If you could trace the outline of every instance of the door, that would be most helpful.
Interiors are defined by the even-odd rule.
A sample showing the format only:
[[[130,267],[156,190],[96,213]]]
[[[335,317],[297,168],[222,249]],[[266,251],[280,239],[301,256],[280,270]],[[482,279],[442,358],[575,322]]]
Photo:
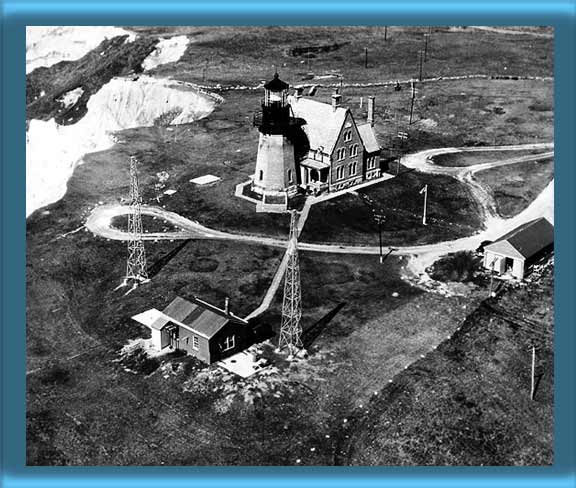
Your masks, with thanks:
[[[169,336],[169,346],[174,349],[178,349],[179,345],[179,327],[173,324],[171,324],[167,327],[167,331]]]

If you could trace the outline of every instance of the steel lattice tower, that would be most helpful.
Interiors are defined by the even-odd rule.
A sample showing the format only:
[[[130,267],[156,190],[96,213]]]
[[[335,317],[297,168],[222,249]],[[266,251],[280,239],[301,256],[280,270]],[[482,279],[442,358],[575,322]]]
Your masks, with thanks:
[[[287,251],[288,255],[288,260],[285,275],[283,304],[282,309],[282,319],[278,349],[288,348],[290,357],[303,346],[301,341],[302,329],[300,321],[302,312],[301,305],[301,293],[300,276],[297,243],[297,214],[294,209],[291,214],[290,234],[288,247]]]
[[[138,160],[132,155],[130,158],[130,201],[131,211],[128,215],[128,231],[130,235],[130,239],[128,242],[128,255],[126,271],[126,275],[121,286],[125,286],[131,284],[135,287],[144,282],[149,281],[147,270],[145,250],[142,239],[141,198],[139,188],[137,169]]]

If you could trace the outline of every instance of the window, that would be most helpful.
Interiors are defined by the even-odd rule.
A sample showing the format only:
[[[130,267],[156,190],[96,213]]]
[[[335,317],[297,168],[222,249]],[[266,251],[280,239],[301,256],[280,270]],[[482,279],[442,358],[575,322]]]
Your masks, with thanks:
[[[289,183],[293,183],[293,172],[290,168],[288,171],[288,181]]]
[[[356,174],[357,167],[357,163],[355,161],[354,163],[350,163],[348,167],[349,169],[349,176],[354,176],[352,175]]]
[[[262,181],[263,179],[263,170],[260,170],[259,175],[259,180]]]
[[[342,179],[344,176],[344,167],[342,166],[336,168],[336,179]]]
[[[356,156],[358,153],[358,144],[354,144],[351,148],[351,156]]]
[[[223,349],[224,351],[232,349],[235,347],[235,336],[233,335],[226,338],[224,342],[224,347]]]
[[[339,160],[339,161],[344,159],[346,155],[346,148],[341,148],[337,150],[337,160]]]
[[[198,350],[199,348],[199,340],[198,336],[193,336],[192,345],[193,349]]]
[[[349,130],[344,132],[344,141],[347,142],[351,140],[352,138],[352,132]]]

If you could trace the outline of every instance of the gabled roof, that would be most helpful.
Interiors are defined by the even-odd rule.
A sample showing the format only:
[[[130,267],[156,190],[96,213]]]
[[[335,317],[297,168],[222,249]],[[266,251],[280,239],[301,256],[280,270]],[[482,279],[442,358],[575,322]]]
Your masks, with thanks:
[[[194,297],[189,301],[177,296],[162,312],[153,309],[133,317],[133,319],[149,327],[157,330],[161,330],[170,322],[175,323],[201,336],[209,339],[217,333],[226,323],[231,322],[246,325],[246,321],[234,315]]]
[[[295,117],[304,119],[306,123],[302,127],[308,138],[311,149],[317,149],[323,146],[323,152],[328,154],[332,153],[343,125],[346,119],[348,109],[344,107],[338,107],[334,110],[331,104],[321,102],[300,97],[289,96],[288,99]]]
[[[552,224],[544,218],[540,218],[525,223],[501,237],[493,243],[485,246],[485,251],[490,251],[521,258],[527,259],[533,256],[554,242],[554,228]]]
[[[376,152],[381,149],[377,141],[373,128],[371,124],[366,124],[357,126],[358,131],[366,151],[369,153]]]

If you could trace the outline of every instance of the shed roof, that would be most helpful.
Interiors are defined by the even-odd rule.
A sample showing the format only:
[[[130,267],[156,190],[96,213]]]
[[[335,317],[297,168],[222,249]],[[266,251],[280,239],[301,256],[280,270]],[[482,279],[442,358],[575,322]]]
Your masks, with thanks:
[[[373,128],[371,124],[362,124],[364,125],[357,126],[360,137],[367,152],[370,153],[379,151],[381,149],[376,139],[375,133]]]
[[[289,96],[288,99],[295,117],[304,119],[306,123],[302,128],[307,135],[311,149],[317,149],[323,146],[323,152],[331,155],[347,115],[348,109],[344,107],[338,107],[334,109],[331,104],[321,102],[300,97]]]
[[[554,227],[548,220],[542,217],[528,222],[519,226],[501,237],[493,243],[485,246],[485,251],[490,251],[521,258],[527,259],[533,256],[554,242]]]
[[[226,323],[231,322],[242,324],[247,324],[246,321],[234,315],[216,307],[195,297],[190,301],[177,296],[162,312],[155,311],[155,314],[146,313],[135,316],[133,318],[139,322],[149,327],[157,330],[161,330],[170,322],[175,323],[206,338],[210,338],[216,334]],[[155,318],[153,321],[141,319],[147,318],[151,315]]]

